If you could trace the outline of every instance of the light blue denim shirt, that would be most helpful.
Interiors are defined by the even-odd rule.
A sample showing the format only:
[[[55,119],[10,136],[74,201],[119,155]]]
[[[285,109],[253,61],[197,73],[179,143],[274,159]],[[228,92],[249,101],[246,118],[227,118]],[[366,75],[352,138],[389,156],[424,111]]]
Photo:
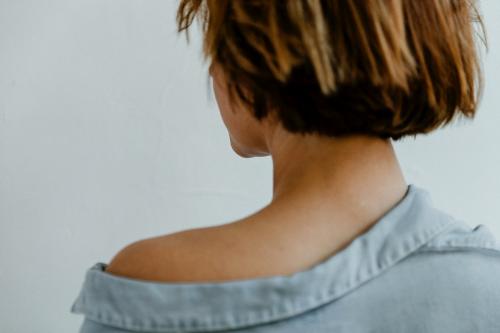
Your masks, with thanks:
[[[119,277],[103,271],[107,264],[97,263],[86,272],[85,281],[78,297],[71,308],[71,312],[85,315],[80,333],[157,332],[222,332],[285,333],[356,333],[360,332],[401,333],[409,332],[456,333],[461,332],[500,333],[500,243],[485,225],[471,226],[434,207],[429,192],[410,183],[404,198],[367,231],[360,235],[341,251],[306,270],[287,275],[232,281],[183,283],[173,282],[156,282]]]

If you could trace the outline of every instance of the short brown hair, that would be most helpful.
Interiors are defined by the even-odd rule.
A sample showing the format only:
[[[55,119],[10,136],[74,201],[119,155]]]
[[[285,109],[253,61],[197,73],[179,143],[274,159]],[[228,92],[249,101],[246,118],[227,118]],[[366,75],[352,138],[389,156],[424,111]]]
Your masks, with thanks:
[[[473,119],[482,89],[482,74],[474,36],[473,22],[480,23],[483,40],[486,46],[484,26],[473,0],[181,0],[177,14],[178,31],[187,30],[197,15],[202,21],[205,57],[222,66],[232,100],[236,94],[252,111],[259,121],[273,111],[288,131],[296,133],[315,133],[331,136],[365,134],[397,140],[404,136],[430,132],[443,124],[448,124],[457,113]]]

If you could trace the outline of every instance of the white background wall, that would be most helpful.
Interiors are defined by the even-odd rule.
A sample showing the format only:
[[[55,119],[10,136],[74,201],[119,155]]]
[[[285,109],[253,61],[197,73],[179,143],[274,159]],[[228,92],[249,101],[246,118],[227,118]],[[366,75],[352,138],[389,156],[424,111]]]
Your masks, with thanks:
[[[0,0],[0,332],[76,332],[83,318],[68,313],[83,281],[85,270],[98,261],[107,262],[123,246],[135,240],[185,229],[225,223],[249,214],[263,206],[271,197],[271,164],[269,158],[242,159],[231,151],[226,131],[218,113],[201,59],[199,37],[195,33],[192,45],[176,35],[174,18],[177,0],[130,1],[88,0]],[[490,50],[485,56],[486,88],[480,109],[474,121],[458,123],[430,135],[395,143],[408,182],[428,188],[436,205],[474,225],[485,224],[500,238],[500,64],[500,0],[483,0],[482,5],[489,34]]]

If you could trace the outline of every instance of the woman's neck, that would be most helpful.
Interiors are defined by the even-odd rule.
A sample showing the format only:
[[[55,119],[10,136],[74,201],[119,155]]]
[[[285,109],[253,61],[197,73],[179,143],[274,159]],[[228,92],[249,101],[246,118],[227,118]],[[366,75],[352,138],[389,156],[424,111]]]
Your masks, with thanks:
[[[363,136],[330,139],[313,136],[300,137],[283,132],[279,133],[275,132],[268,142],[273,160],[273,196],[271,202],[261,210],[244,221],[247,226],[260,231],[259,235],[282,249],[297,249],[295,264],[307,267],[307,263],[315,263],[320,258],[325,258],[343,247],[375,223],[405,196],[408,186],[405,181],[390,140],[385,140]]]

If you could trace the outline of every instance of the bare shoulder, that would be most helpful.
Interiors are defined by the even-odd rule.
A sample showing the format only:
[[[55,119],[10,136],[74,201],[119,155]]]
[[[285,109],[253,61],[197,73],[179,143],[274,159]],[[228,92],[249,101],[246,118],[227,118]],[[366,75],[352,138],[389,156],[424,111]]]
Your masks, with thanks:
[[[131,243],[119,251],[112,259],[106,268],[106,272],[115,275],[136,279],[163,282],[211,281],[231,279],[230,273],[235,269],[234,265],[235,261],[229,258],[230,254],[238,255],[237,245],[238,240],[230,226],[216,226],[212,227],[193,229],[141,240]]]
[[[130,244],[117,253],[106,268],[107,273],[142,280],[162,282],[215,282],[259,278],[280,275],[290,274],[307,268],[317,260],[313,257],[312,250],[304,251],[303,243],[278,228],[266,227],[267,219],[262,223],[255,217],[243,219],[222,225],[188,230],[138,241]]]

